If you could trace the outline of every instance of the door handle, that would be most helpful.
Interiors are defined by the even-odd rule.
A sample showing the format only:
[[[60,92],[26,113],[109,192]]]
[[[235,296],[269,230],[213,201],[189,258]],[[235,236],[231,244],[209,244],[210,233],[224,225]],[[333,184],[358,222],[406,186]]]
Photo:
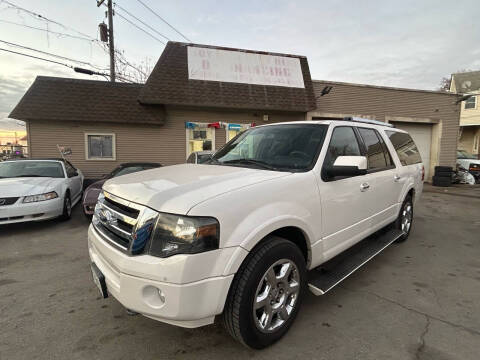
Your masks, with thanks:
[[[394,177],[394,181],[397,182],[399,182],[401,178],[400,176],[396,175]]]
[[[362,183],[360,186],[360,190],[363,191],[365,191],[369,189],[370,187],[371,186],[367,183]]]

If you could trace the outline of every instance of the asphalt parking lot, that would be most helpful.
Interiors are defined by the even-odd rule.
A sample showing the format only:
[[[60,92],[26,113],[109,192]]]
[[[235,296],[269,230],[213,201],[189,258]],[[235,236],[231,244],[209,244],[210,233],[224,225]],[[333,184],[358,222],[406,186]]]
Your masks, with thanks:
[[[288,334],[273,347],[260,351],[246,349],[231,339],[219,324],[197,329],[182,329],[137,316],[128,316],[122,306],[113,299],[102,300],[91,279],[86,239],[87,222],[77,205],[71,221],[63,223],[52,221],[35,224],[19,224],[0,228],[0,359],[212,359],[239,359],[243,358],[268,359],[436,359],[479,359],[480,349],[480,199],[432,192],[424,193],[421,203],[417,206],[414,227],[410,238],[405,244],[393,245],[327,295],[318,297],[308,294],[296,322]]]

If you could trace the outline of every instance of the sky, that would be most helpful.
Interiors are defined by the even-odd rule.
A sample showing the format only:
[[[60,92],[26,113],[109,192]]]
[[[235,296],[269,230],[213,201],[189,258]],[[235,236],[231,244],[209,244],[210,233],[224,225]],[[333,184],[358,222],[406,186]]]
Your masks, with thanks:
[[[166,41],[158,33],[174,41],[186,40],[143,6],[142,1],[194,43],[303,55],[307,56],[312,78],[326,80],[432,90],[438,88],[441,78],[459,70],[480,70],[480,0],[380,0],[308,0],[298,1],[276,0],[251,1],[175,0],[115,0],[117,13],[114,19],[115,45],[130,63],[139,64],[146,61],[154,65],[165,46],[156,39]],[[89,68],[93,66],[108,74],[109,59],[106,50],[97,42],[73,38],[12,24],[15,23],[71,35],[99,39],[98,24],[105,20],[105,7],[98,8],[95,0],[7,0],[0,0],[0,44],[0,48],[46,57],[69,65]],[[103,77],[78,74],[68,67],[28,58],[0,50],[0,129],[22,129],[22,123],[6,117],[38,75],[68,77],[103,80]],[[85,62],[92,65],[80,64],[8,45],[5,41]],[[8,2],[66,26],[44,21],[14,8]],[[120,16],[127,18],[153,35],[155,39],[125,21]],[[129,16],[127,12],[148,24],[155,32]]]

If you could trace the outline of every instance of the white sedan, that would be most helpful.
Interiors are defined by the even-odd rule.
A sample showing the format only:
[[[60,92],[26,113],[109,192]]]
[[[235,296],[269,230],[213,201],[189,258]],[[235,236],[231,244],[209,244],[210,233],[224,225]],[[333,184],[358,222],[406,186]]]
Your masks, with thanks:
[[[59,217],[65,220],[71,217],[72,208],[82,197],[83,182],[84,178],[81,172],[68,161],[63,159],[44,159],[40,160],[19,160],[0,162],[0,225],[19,222],[44,220]]]

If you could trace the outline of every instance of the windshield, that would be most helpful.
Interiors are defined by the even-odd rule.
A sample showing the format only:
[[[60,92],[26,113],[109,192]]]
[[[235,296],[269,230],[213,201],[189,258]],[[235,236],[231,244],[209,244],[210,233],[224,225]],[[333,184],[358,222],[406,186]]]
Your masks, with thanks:
[[[264,168],[265,169],[279,171],[304,171],[308,170],[313,166],[319,152],[323,143],[327,127],[326,125],[310,124],[286,124],[280,125],[258,127],[252,128],[240,134],[229,142],[213,156],[210,162],[214,164],[224,164],[236,166]]]
[[[61,163],[52,161],[9,161],[0,163],[0,178],[7,178],[30,177],[41,177],[64,178],[64,172]]]
[[[122,167],[118,168],[113,171],[112,172],[110,176],[111,178],[129,174],[141,171],[152,168],[154,167],[144,166],[130,166],[128,167]]]
[[[463,150],[459,150],[458,152],[457,150],[457,158],[462,159],[477,159],[477,157]]]

